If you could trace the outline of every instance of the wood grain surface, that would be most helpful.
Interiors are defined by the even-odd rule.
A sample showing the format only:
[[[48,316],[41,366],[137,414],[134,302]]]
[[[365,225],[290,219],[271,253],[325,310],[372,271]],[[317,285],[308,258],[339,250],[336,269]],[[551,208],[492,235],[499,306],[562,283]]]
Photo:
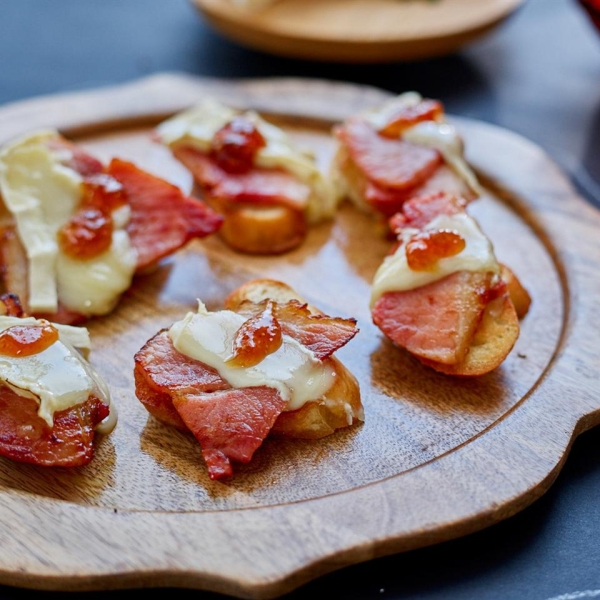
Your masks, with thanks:
[[[509,16],[525,0],[280,0],[261,10],[253,10],[237,5],[231,0],[191,0],[214,27],[235,41],[254,48],[277,54],[308,59],[350,62],[377,62],[418,59],[449,53],[487,32]]]
[[[91,361],[110,384],[120,415],[118,428],[100,443],[95,460],[87,467],[73,470],[37,468],[0,459],[0,583],[47,589],[81,590],[160,585],[202,588],[249,598],[272,598],[328,571],[360,561],[464,535],[512,515],[539,497],[555,479],[576,434],[600,422],[598,323],[594,303],[600,292],[597,237],[600,215],[576,195],[567,180],[541,150],[519,136],[482,123],[457,118],[471,163],[477,168],[488,193],[471,208],[494,243],[498,257],[513,268],[534,297],[516,347],[499,370],[476,380],[453,379],[431,371],[389,343],[371,323],[368,310],[369,282],[389,247],[373,220],[345,204],[335,222],[314,227],[302,247],[280,257],[249,257],[232,252],[216,237],[193,244],[148,275],[138,278],[113,315],[89,323],[93,344]],[[365,424],[318,441],[269,439],[228,485],[209,481],[195,440],[152,419],[133,395],[133,355],[154,332],[180,318],[201,297],[211,309],[221,307],[224,297],[238,285],[259,275],[282,279],[331,315],[357,317],[361,331],[338,355],[359,379],[366,415]],[[149,131],[163,117],[213,94],[235,105],[257,108],[317,154],[325,167],[334,149],[328,133],[332,123],[385,98],[383,91],[321,81],[279,80],[228,82],[163,74],[122,87],[28,101],[0,108],[0,142],[37,127],[54,126],[103,159],[120,156],[192,190],[191,177],[164,148],[150,140]]]

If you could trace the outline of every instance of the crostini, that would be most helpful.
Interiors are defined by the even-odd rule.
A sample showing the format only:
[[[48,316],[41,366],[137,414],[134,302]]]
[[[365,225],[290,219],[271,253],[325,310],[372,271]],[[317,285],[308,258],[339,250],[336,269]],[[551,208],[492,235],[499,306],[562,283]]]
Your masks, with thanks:
[[[190,312],[182,320],[151,338],[135,356],[136,395],[153,416],[168,424],[193,433],[200,444],[209,475],[213,480],[232,476],[232,461],[247,463],[269,433],[299,438],[318,439],[364,419],[357,380],[332,354],[357,334],[356,320],[328,317],[307,304],[288,286],[278,281],[262,279],[249,282],[231,294],[226,301],[224,310],[209,312],[200,301],[197,312]]]
[[[19,295],[27,313],[64,323],[79,323],[90,317],[109,313],[116,305],[121,295],[130,285],[135,274],[148,268],[195,237],[203,237],[217,230],[223,218],[198,200],[187,197],[177,187],[138,168],[132,163],[114,159],[106,166],[53,130],[34,132],[0,149],[0,255],[5,290]]]
[[[312,157],[298,149],[283,130],[267,122],[253,111],[241,112],[225,106],[214,100],[207,100],[198,106],[175,116],[159,125],[156,131],[159,140],[170,147],[175,157],[190,170],[209,205],[226,218],[219,234],[229,246],[238,251],[253,254],[279,254],[290,250],[301,244],[305,237],[308,225],[333,217],[339,199],[331,182],[323,176]]]
[[[384,261],[376,273],[372,284],[371,307],[373,321],[387,337],[428,366],[449,375],[470,376],[482,375],[498,367],[509,353],[518,337],[520,329],[518,316],[524,316],[530,305],[529,295],[512,272],[498,263],[491,243],[465,209],[467,201],[453,194],[439,193],[408,200],[403,207],[403,211],[392,218],[390,224],[398,239],[395,249]]]
[[[405,201],[414,196],[443,191],[456,194],[470,200],[475,198],[482,192],[476,176],[463,157],[463,143],[455,128],[445,121],[443,105],[439,101],[424,99],[417,92],[407,92],[378,107],[354,116],[334,128],[334,133],[340,143],[333,162],[332,176],[340,193],[354,202],[362,210],[389,218],[400,210]]]
[[[93,459],[96,433],[107,434],[115,427],[117,416],[107,385],[86,360],[90,347],[89,334],[85,328],[52,323],[47,321],[24,316],[18,299],[12,295],[4,294],[0,299],[0,455],[16,461],[51,467],[70,467],[83,466]]]

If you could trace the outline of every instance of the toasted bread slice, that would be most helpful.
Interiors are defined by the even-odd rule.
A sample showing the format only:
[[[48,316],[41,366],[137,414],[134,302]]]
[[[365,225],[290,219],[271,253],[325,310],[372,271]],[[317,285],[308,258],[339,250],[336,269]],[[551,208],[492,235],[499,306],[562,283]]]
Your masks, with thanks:
[[[357,380],[342,364],[338,359],[333,357],[328,359],[335,367],[337,375],[335,383],[323,397],[307,403],[299,410],[284,412],[279,416],[272,430],[275,434],[310,439],[317,439],[331,434],[337,429],[349,426],[358,421],[365,420]],[[281,304],[294,300],[305,302],[292,288],[281,282],[268,279],[257,279],[243,285],[226,298],[225,307],[233,311],[245,302],[259,303],[269,299]],[[313,306],[308,305],[309,310],[316,315],[323,314]]]
[[[307,225],[304,213],[287,206],[275,206],[271,205],[259,206],[244,204],[234,206],[220,198],[206,194],[205,198],[210,207],[226,217],[219,233],[227,244],[237,251],[250,254],[278,254],[289,251],[301,244],[306,234]]]

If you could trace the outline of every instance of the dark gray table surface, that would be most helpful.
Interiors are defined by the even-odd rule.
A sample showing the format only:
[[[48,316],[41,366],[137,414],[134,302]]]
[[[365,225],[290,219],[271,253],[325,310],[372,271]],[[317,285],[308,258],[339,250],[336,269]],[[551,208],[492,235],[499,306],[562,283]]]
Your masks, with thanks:
[[[77,90],[124,82],[155,72],[168,70],[221,77],[295,76],[325,78],[365,83],[398,92],[413,89],[443,100],[450,113],[488,121],[520,133],[541,145],[571,176],[589,201],[600,206],[600,39],[575,0],[531,0],[501,28],[456,55],[417,63],[363,66],[295,61],[246,50],[213,33],[185,0],[0,0],[0,104],[44,94]],[[575,443],[565,467],[550,491],[533,505],[508,521],[460,540],[347,568],[310,583],[285,598],[297,600],[323,594],[333,599],[485,599],[570,600],[600,597],[600,428],[584,434]],[[47,600],[66,597],[66,593],[34,592],[0,586],[0,600],[34,598]],[[76,594],[88,600],[145,598],[147,591]],[[168,595],[199,600],[214,600],[222,596],[187,590],[169,590]]]

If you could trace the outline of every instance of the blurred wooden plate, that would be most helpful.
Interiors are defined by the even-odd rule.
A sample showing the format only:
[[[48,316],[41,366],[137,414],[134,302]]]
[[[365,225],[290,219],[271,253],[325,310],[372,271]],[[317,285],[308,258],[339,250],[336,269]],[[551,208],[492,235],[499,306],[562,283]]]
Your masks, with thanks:
[[[0,459],[0,583],[28,587],[71,590],[158,586],[202,588],[250,598],[265,598],[282,594],[325,572],[381,555],[436,543],[488,526],[517,512],[543,494],[557,475],[576,434],[600,422],[599,326],[597,300],[600,295],[599,213],[577,196],[566,178],[539,148],[509,131],[471,120],[457,119],[469,156],[488,193],[471,208],[493,241],[500,260],[512,266],[534,297],[515,349],[497,371],[473,381],[447,377],[425,367],[388,342],[371,322],[368,306],[370,280],[391,245],[370,218],[345,204],[333,222],[313,227],[302,247],[279,257],[251,257],[234,253],[216,236],[193,243],[146,276],[138,277],[113,314],[90,322],[93,364],[108,381],[121,417],[116,430],[101,441],[93,463],[81,469],[45,469]],[[359,381],[366,414],[365,423],[317,441],[267,439],[250,464],[236,466],[236,477],[228,484],[209,481],[196,440],[152,419],[134,396],[133,354],[156,332],[191,310],[199,296],[212,308],[221,307],[226,294],[242,283],[259,275],[282,279],[331,315],[357,317],[361,333],[338,354]],[[119,87],[26,101],[0,108],[0,143],[33,128],[54,126],[104,160],[120,155],[190,190],[192,177],[164,148],[150,139],[149,132],[163,117],[212,95],[236,105],[258,109],[315,152],[325,167],[335,147],[329,132],[331,124],[388,97],[380,90],[333,82],[290,79],[234,82],[162,75]]]
[[[450,53],[496,26],[521,5],[525,0],[282,0],[262,10],[251,10],[236,5],[230,0],[191,0],[214,27],[233,40],[253,48],[280,55],[313,60],[369,63],[420,59]]]

